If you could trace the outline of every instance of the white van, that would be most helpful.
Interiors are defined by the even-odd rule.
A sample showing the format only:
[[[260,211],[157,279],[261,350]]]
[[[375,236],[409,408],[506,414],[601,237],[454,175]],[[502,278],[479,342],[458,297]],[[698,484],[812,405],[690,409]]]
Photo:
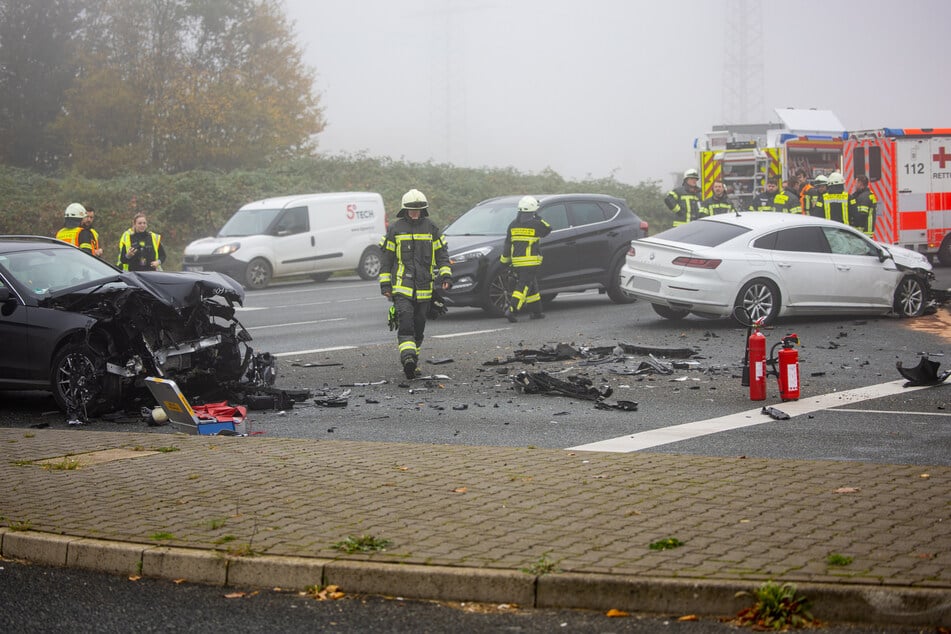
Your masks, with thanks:
[[[380,194],[365,192],[341,192],[307,194],[266,199],[244,205],[232,216],[215,237],[204,238],[190,243],[184,251],[183,271],[214,271],[227,274],[251,289],[265,289],[273,278],[308,275],[317,281],[324,281],[337,271],[355,269],[361,278],[367,280],[376,279],[380,269],[379,241],[386,232],[387,225],[383,201]]]

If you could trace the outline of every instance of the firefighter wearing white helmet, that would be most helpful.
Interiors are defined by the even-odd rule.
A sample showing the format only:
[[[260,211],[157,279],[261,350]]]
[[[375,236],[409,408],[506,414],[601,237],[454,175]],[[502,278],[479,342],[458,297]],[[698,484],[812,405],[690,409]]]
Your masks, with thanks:
[[[429,217],[428,202],[424,194],[415,188],[403,194],[396,222],[391,225],[379,244],[381,251],[381,267],[379,278],[381,293],[393,302],[398,323],[397,333],[399,357],[405,376],[410,379],[419,376],[419,355],[431,302],[441,300],[433,289],[436,282],[444,291],[452,287],[451,270],[446,242],[440,230]]]
[[[825,214],[822,202],[822,198],[827,190],[828,184],[828,178],[825,174],[820,174],[813,179],[813,185],[803,197],[803,207],[806,214],[815,217],[825,217]]]
[[[844,180],[843,176],[840,172],[836,171],[829,174],[827,191],[822,196],[822,204],[823,214],[826,219],[838,221],[844,224],[849,224],[848,206],[849,198],[849,193],[844,191]]]
[[[681,186],[675,188],[668,192],[664,200],[665,204],[675,216],[673,224],[676,226],[696,219],[702,215],[707,215],[701,204],[701,190],[698,184],[699,174],[696,169],[689,169],[684,172]]]
[[[551,226],[537,214],[539,207],[538,200],[532,196],[523,196],[518,203],[518,213],[508,227],[500,259],[503,265],[510,266],[516,277],[515,285],[504,314],[507,319],[513,323],[517,321],[517,313],[525,306],[531,307],[531,319],[544,318],[537,279],[537,272],[542,260],[540,240],[550,234]]]
[[[79,247],[79,235],[82,229],[80,225],[87,213],[85,208],[79,203],[71,203],[66,208],[64,214],[64,226],[58,230],[55,236],[58,239],[74,246]]]

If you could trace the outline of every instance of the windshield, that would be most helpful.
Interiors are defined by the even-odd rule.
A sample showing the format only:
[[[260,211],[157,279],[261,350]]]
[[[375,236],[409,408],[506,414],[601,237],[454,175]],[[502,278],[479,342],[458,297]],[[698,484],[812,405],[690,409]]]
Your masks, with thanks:
[[[35,250],[10,252],[0,257],[0,264],[8,274],[35,295],[43,296],[84,283],[116,277],[120,272],[108,264],[77,249],[57,248],[48,248]]]
[[[517,214],[516,201],[500,202],[481,204],[469,210],[443,230],[445,235],[473,235],[502,236],[506,234],[509,225],[515,218]]]
[[[276,216],[280,213],[282,209],[258,209],[254,210],[238,210],[227,222],[218,233],[218,237],[239,237],[264,234]]]

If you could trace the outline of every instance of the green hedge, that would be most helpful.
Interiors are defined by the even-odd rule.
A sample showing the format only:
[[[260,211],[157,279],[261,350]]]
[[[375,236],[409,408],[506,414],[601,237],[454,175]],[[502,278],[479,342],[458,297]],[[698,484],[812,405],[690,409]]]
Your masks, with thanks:
[[[132,215],[140,210],[148,215],[150,228],[160,233],[169,256],[168,270],[178,270],[184,247],[192,240],[215,234],[235,210],[250,201],[287,194],[342,191],[372,191],[381,193],[390,216],[395,214],[404,191],[417,187],[429,197],[432,218],[442,227],[481,200],[499,195],[586,192],[610,194],[625,199],[633,210],[650,223],[652,234],[670,225],[670,216],[663,205],[659,182],[643,182],[633,187],[610,178],[568,182],[550,169],[537,174],[524,174],[511,169],[466,169],[431,163],[409,163],[359,155],[343,155],[291,161],[260,170],[227,172],[193,171],[176,174],[134,175],[104,180],[73,177],[53,178],[14,168],[0,166],[0,233],[53,235],[62,225],[63,210],[71,202],[79,202],[96,208],[96,225],[104,248],[110,259],[117,250],[118,237],[130,226]]]

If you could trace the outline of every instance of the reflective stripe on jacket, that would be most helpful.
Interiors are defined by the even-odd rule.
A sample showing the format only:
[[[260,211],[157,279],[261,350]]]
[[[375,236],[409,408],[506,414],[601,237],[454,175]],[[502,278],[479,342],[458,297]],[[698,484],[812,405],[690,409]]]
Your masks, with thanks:
[[[79,247],[79,234],[82,229],[81,227],[68,228],[64,227],[57,231],[55,238],[72,245]]]
[[[428,301],[432,299],[434,276],[441,278],[452,278],[446,242],[436,225],[426,216],[415,221],[405,218],[398,218],[380,242],[381,254],[381,267],[379,279],[382,290],[390,289],[392,293],[402,295],[415,300]]]
[[[117,266],[126,271],[130,270],[128,262],[124,261],[123,256],[130,250],[132,245],[131,240],[132,235],[135,233],[132,229],[128,229],[122,235],[119,242],[119,254],[117,260]],[[147,232],[151,237],[152,246],[154,257],[145,258],[150,262],[160,259],[160,251],[161,235],[149,231]]]
[[[500,260],[504,264],[510,264],[515,267],[522,267],[539,266],[543,259],[539,243],[540,239],[550,234],[551,228],[547,222],[534,213],[519,212],[508,228]]]

